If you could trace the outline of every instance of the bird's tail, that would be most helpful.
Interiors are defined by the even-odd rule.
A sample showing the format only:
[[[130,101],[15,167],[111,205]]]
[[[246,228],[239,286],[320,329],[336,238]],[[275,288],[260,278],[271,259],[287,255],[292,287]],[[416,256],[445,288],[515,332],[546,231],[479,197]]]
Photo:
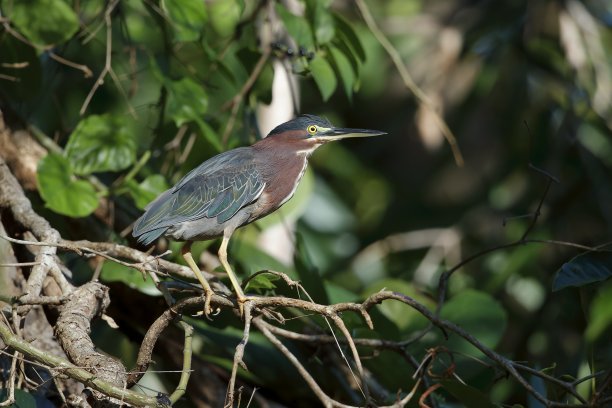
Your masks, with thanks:
[[[151,230],[138,235],[134,229],[133,235],[138,239],[136,240],[146,246],[150,245],[153,242],[162,235],[164,234],[169,227],[164,227],[152,230]]]

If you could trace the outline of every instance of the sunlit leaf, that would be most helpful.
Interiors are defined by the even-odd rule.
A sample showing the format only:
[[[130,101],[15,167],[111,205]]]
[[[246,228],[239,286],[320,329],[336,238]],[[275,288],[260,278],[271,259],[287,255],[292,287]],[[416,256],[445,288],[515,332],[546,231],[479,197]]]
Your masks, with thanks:
[[[312,30],[306,19],[303,17],[297,16],[288,11],[286,8],[279,3],[276,3],[276,10],[282,21],[287,31],[299,46],[305,47],[306,49],[310,49],[314,47],[314,40]]]
[[[167,115],[175,121],[176,126],[180,126],[184,123],[198,119],[207,111],[208,105],[208,97],[204,89],[192,79],[186,77],[179,80],[166,82],[168,90]]]
[[[427,325],[427,319],[414,309],[401,302],[391,300],[383,302],[378,306],[378,310],[390,320],[403,332],[410,332],[418,329],[423,328]],[[433,301],[417,291],[413,284],[404,280],[394,279],[382,279],[367,287],[362,294],[364,298],[373,294],[383,289],[401,293],[414,299],[432,310],[435,305]]]
[[[358,37],[354,30],[353,26],[348,22],[341,16],[337,14],[334,14],[335,25],[339,34],[346,42],[351,48],[358,58],[363,62],[366,58],[365,50]]]
[[[350,46],[343,40],[342,41],[334,41],[334,46],[341,52],[342,52],[347,59],[356,77],[360,74],[360,67],[361,63]]]
[[[612,284],[608,283],[605,287],[601,289],[591,304],[589,320],[585,335],[589,341],[593,341],[600,337],[606,330],[612,326]]]
[[[276,289],[277,285],[274,282],[280,279],[277,275],[271,274],[262,273],[253,278],[254,279],[249,280],[245,289],[246,291],[251,290],[260,291],[271,290]]]
[[[338,73],[341,79],[346,95],[351,99],[353,91],[353,87],[356,80],[356,76],[350,61],[348,57],[341,51],[335,47],[331,47],[329,49],[333,59],[334,67]]]
[[[136,269],[127,267],[112,261],[104,261],[100,275],[100,280],[103,282],[122,282],[132,288],[151,296],[161,296],[161,293],[159,292],[150,278],[144,279],[142,274],[138,271]]]
[[[161,193],[168,189],[168,185],[164,177],[160,175],[149,175],[144,181],[139,184],[134,182],[130,184],[130,193],[139,209],[143,209]]]
[[[216,33],[222,37],[229,37],[234,33],[236,26],[239,23],[242,12],[242,8],[238,1],[234,0],[215,0],[208,3],[208,8],[210,15],[210,22]]]
[[[92,115],[80,121],[72,133],[66,146],[65,153],[76,174],[86,175],[95,172],[123,170],[131,165],[135,160],[137,147],[135,138],[124,117],[106,114],[104,115]]]
[[[195,41],[201,36],[208,18],[204,0],[163,0],[162,5],[163,9],[167,12],[169,18],[172,23],[171,25],[175,31],[175,38],[179,41]]]
[[[64,157],[58,154],[50,153],[39,162],[37,176],[37,181],[40,194],[48,207],[58,213],[74,217],[83,217],[92,213],[98,207],[98,199],[95,189],[89,182],[82,180],[77,180],[74,175],[69,161]]]
[[[233,261],[238,262],[242,265],[242,269],[249,275],[261,270],[272,270],[285,272],[289,272],[289,268],[284,264],[267,253],[258,248],[253,244],[238,237],[232,239],[232,249],[231,247]]]
[[[309,19],[313,28],[314,34],[316,41],[319,45],[325,44],[329,42],[334,38],[335,32],[335,28],[334,19],[329,10],[329,1],[315,0],[309,0],[307,3],[307,11]]]
[[[578,140],[593,154],[609,166],[612,166],[612,143],[609,137],[602,132],[602,130],[596,127],[585,123],[580,126],[578,130]]]
[[[323,100],[327,101],[334,92],[337,86],[337,81],[335,73],[329,63],[321,56],[316,56],[310,63],[309,68],[322,96]]]
[[[603,281],[612,277],[612,253],[608,252],[592,252],[580,255],[563,264],[556,274],[553,283],[553,291],[557,291],[569,287],[580,287],[591,283]]]
[[[4,14],[10,17],[11,21],[20,32],[24,35],[32,42],[39,45],[50,45],[63,43],[72,37],[79,30],[79,24],[78,17],[66,1],[62,0],[22,0],[11,2],[12,7],[3,7]]]

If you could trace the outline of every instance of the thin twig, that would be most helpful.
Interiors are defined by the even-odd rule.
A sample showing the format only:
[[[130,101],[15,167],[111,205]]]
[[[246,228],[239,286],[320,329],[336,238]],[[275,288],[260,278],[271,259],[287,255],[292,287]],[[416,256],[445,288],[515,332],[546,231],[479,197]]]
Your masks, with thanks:
[[[13,354],[9,373],[8,386],[8,395],[6,400],[0,403],[0,407],[9,406],[13,405],[15,401],[15,385],[16,367],[19,356],[19,352],[15,351]]]
[[[126,101],[130,114],[135,118],[138,116],[129,102],[128,97],[123,89],[119,80],[112,67],[112,22],[111,15],[119,0],[111,0],[104,14],[104,20],[106,27],[106,42],[105,63],[103,68],[83,103],[79,112],[81,116],[84,114],[98,88],[104,84],[104,80],[107,74],[110,74],[111,78]]]
[[[49,56],[56,61],[60,63],[73,68],[79,70],[83,72],[85,78],[89,78],[93,76],[91,69],[87,65],[75,63],[64,58],[56,54],[52,51],[49,51]]]
[[[243,361],[244,353],[249,337],[252,318],[252,304],[247,301],[244,305],[244,325],[243,336],[236,348],[234,355],[231,374],[226,395],[225,404],[225,408],[229,408],[233,407],[234,401],[234,394],[236,378],[239,364],[245,371],[247,368]]]

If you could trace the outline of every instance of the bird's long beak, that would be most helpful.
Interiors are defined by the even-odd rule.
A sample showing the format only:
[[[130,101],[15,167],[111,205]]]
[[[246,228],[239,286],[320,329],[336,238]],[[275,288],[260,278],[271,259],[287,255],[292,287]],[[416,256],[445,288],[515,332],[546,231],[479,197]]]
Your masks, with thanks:
[[[345,128],[331,128],[324,133],[316,136],[319,141],[324,142],[339,140],[348,138],[367,137],[383,135],[388,134],[382,131],[365,129]]]

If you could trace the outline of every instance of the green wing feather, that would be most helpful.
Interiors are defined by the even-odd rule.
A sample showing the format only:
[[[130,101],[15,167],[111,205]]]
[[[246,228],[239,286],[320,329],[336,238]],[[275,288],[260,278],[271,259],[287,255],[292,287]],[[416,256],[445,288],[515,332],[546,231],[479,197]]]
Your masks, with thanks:
[[[146,245],[159,237],[171,226],[205,217],[210,218],[216,217],[219,223],[225,222],[232,218],[241,208],[254,202],[261,194],[265,185],[260,174],[255,167],[250,148],[239,148],[216,156],[207,161],[189,173],[172,188],[166,191],[146,207],[146,211],[137,221],[134,227],[133,235]]]

